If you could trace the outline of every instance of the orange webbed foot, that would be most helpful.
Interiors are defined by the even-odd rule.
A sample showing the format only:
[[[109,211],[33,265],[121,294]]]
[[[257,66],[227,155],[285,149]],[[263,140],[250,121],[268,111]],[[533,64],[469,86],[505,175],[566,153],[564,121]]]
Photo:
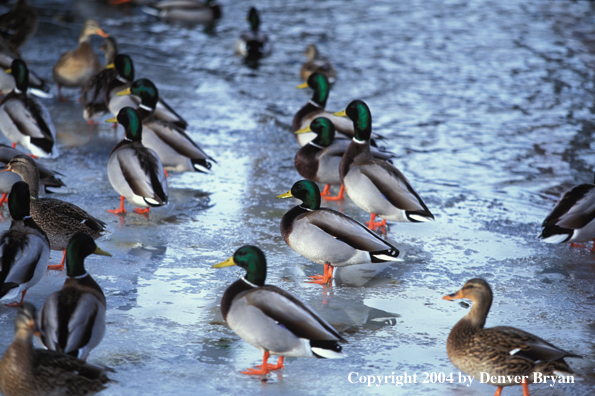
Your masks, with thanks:
[[[142,209],[137,207],[137,208],[134,209],[133,212],[139,214],[148,214],[150,210],[150,208],[144,208]]]
[[[344,200],[344,187],[345,186],[341,185],[340,190],[337,196],[322,196],[322,193],[321,196],[322,198],[327,201],[337,201]]]
[[[63,251],[63,256],[61,261],[60,264],[56,265],[50,265],[48,266],[48,270],[63,270],[64,268],[65,259],[66,255],[66,250]]]
[[[22,293],[22,297],[20,301],[21,302],[17,302],[9,303],[5,304],[5,306],[10,307],[17,307],[21,306],[24,300],[25,296],[27,292],[27,290],[24,290]]]

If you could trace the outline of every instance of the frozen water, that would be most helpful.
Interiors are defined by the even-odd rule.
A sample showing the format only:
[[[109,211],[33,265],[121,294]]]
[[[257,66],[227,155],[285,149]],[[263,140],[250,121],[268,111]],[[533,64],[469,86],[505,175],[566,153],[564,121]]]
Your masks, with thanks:
[[[458,372],[447,357],[445,342],[451,327],[467,312],[460,304],[440,300],[474,276],[489,280],[496,294],[487,326],[510,325],[525,329],[586,358],[567,360],[586,380],[575,384],[531,385],[535,392],[547,395],[589,395],[594,393],[595,257],[588,250],[537,242],[540,224],[563,191],[573,185],[593,181],[593,132],[595,11],[591,2],[550,0],[508,1],[363,1],[260,1],[262,25],[274,44],[273,54],[254,71],[233,56],[233,43],[246,24],[247,3],[223,0],[223,18],[210,35],[198,28],[162,23],[142,14],[137,7],[110,7],[103,2],[36,0],[41,20],[38,33],[23,49],[23,56],[38,73],[51,80],[51,68],[63,51],[74,48],[85,18],[95,17],[134,61],[137,76],[153,79],[163,96],[190,122],[189,133],[217,161],[210,174],[170,174],[170,205],[150,211],[149,219],[131,213],[123,219],[105,212],[120,203],[106,176],[107,155],[123,134],[104,124],[88,127],[83,118],[77,90],[65,90],[73,103],[44,100],[54,119],[62,156],[44,163],[63,174],[67,187],[53,195],[75,203],[108,222],[109,233],[97,243],[115,257],[91,256],[86,267],[105,291],[108,305],[106,337],[90,356],[90,361],[114,366],[119,384],[111,385],[104,395],[287,394],[378,394],[493,395],[494,387],[474,382],[470,387],[458,383]],[[302,258],[285,245],[279,233],[279,219],[295,203],[273,199],[300,178],[292,164],[298,146],[290,132],[291,118],[312,93],[295,89],[304,48],[313,41],[340,73],[329,98],[328,109],[340,111],[354,98],[364,99],[372,109],[374,130],[388,137],[384,145],[399,155],[393,163],[403,171],[437,218],[432,224],[391,224],[387,236],[406,252],[404,261],[387,267],[362,266],[338,270],[332,290],[303,283],[306,276],[321,272],[321,267]],[[238,269],[212,270],[211,265],[224,260],[243,244],[257,244],[266,252],[269,264],[268,281],[299,296],[345,334],[347,360],[287,359],[286,369],[269,377],[267,383],[238,373],[260,362],[262,353],[240,339],[223,323],[218,303],[226,287],[243,273]],[[370,386],[348,382],[352,371],[364,375],[417,374],[418,384]],[[49,272],[26,296],[37,307],[64,282],[64,273]],[[12,339],[15,309],[1,308],[0,313],[1,351]],[[368,216],[348,201],[326,204],[362,221]],[[426,373],[454,373],[455,383],[422,383]],[[505,394],[521,394],[518,388],[504,390]],[[59,261],[61,254],[53,251],[52,261]],[[103,40],[92,39],[97,49]]]

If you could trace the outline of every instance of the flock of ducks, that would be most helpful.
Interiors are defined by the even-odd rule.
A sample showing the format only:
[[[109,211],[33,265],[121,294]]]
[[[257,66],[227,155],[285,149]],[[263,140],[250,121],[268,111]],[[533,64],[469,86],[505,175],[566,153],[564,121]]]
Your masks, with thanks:
[[[20,306],[15,323],[15,338],[0,362],[0,391],[3,395],[94,394],[113,381],[106,374],[113,370],[85,362],[91,350],[100,343],[105,333],[106,300],[101,288],[85,270],[84,259],[91,254],[109,255],[93,242],[106,232],[106,224],[75,205],[54,198],[39,198],[39,187],[62,187],[61,177],[31,157],[58,157],[55,129],[48,111],[34,95],[47,97],[47,84],[31,72],[17,51],[37,30],[37,12],[23,0],[18,0],[11,13],[0,16],[0,29],[13,32],[1,42],[0,50],[10,62],[8,74],[0,79],[0,89],[4,95],[0,104],[0,129],[13,146],[0,146],[0,158],[6,165],[0,169],[0,188],[11,215],[11,228],[0,234],[0,300],[20,300],[9,305]],[[333,279],[333,268],[368,263],[389,263],[402,260],[399,249],[379,234],[386,234],[386,221],[425,223],[436,219],[406,177],[390,162],[394,155],[378,145],[385,138],[372,132],[372,112],[365,102],[355,99],[341,112],[330,112],[325,109],[330,90],[338,75],[334,67],[310,44],[300,74],[305,82],[297,88],[311,88],[313,97],[293,116],[292,129],[300,148],[295,155],[295,168],[304,179],[296,182],[288,192],[276,198],[298,198],[301,202],[282,217],[279,230],[287,245],[307,259],[324,266],[323,274],[311,277],[310,282],[325,285]],[[81,32],[76,49],[64,53],[53,68],[53,77],[58,86],[59,100],[64,100],[61,87],[81,88],[84,118],[90,122],[111,113],[125,131],[125,138],[114,147],[107,160],[107,172],[110,183],[120,196],[120,208],[107,211],[123,215],[127,199],[139,214],[168,203],[167,171],[208,173],[215,161],[185,132],[189,124],[161,98],[156,84],[145,78],[136,79],[131,57],[118,53],[117,43],[92,20],[87,21]],[[236,334],[263,352],[263,363],[242,373],[261,376],[284,367],[283,357],[345,358],[341,344],[347,342],[327,321],[299,299],[274,285],[265,285],[267,269],[265,254],[257,247],[248,245],[238,249],[231,258],[212,267],[241,266],[247,273],[227,288],[220,303],[224,320]],[[493,298],[490,286],[484,279],[471,279],[457,292],[443,297],[447,300],[465,298],[474,302],[470,312],[454,326],[447,340],[447,355],[458,369],[477,378],[482,371],[498,376],[528,376],[522,383],[526,396],[535,371],[548,375],[573,375],[563,358],[579,356],[563,350],[534,335],[512,327],[484,328]],[[584,184],[567,191],[544,222],[541,238],[546,242],[585,242],[595,238],[595,185]],[[221,8],[215,1],[170,0],[152,5],[147,12],[164,19],[210,23],[221,16]],[[269,55],[273,49],[265,33],[259,31],[260,19],[255,7],[248,12],[250,30],[242,33],[235,46],[235,53],[254,62]],[[67,277],[63,288],[48,297],[38,315],[34,306],[24,301],[26,291],[40,280],[48,268],[61,270],[65,264]],[[321,206],[322,200],[343,200],[346,195],[371,218],[365,225],[342,213]],[[105,64],[102,68],[89,39],[94,35],[105,37]],[[65,252],[60,266],[49,266],[49,249]],[[515,381],[496,381],[496,395]],[[34,334],[46,349],[34,349],[32,341]],[[267,363],[271,354],[280,356],[276,364]],[[330,194],[331,186],[340,186],[337,197]],[[316,183],[326,185],[322,193]]]

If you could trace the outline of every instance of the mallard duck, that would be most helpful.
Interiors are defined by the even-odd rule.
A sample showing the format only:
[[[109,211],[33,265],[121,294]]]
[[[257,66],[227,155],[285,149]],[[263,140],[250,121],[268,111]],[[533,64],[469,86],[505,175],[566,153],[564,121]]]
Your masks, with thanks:
[[[402,173],[390,163],[373,158],[370,151],[370,141],[372,120],[370,111],[367,105],[361,100],[355,100],[349,104],[346,110],[335,115],[349,117],[353,122],[355,135],[341,161],[340,168],[341,179],[348,195],[354,203],[362,209],[371,214],[370,222],[366,223],[371,228],[382,227],[386,226],[386,220],[417,222],[433,221],[434,217],[425,204]],[[385,218],[380,222],[374,222],[377,215]]]
[[[143,146],[141,142],[143,130],[143,126],[136,110],[130,107],[124,107],[119,113],[116,119],[107,120],[107,122],[118,122],[125,128],[126,138],[117,144],[111,152],[108,161],[107,172],[111,185],[121,196],[121,204],[119,209],[107,211],[115,214],[126,213],[124,202],[125,198],[133,204],[147,209],[135,208],[134,213],[148,213],[151,207],[163,206],[168,203],[168,186],[163,166],[156,153],[152,150]]]
[[[309,44],[304,53],[308,59],[302,66],[300,70],[300,76],[303,81],[307,81],[310,75],[316,72],[324,74],[327,78],[329,83],[333,85],[336,80],[337,75],[336,71],[329,61],[321,57],[315,44]]]
[[[595,250],[595,212],[591,209],[595,203],[595,185],[586,183],[575,186],[564,193],[551,212],[542,223],[543,230],[539,237],[543,242],[554,243],[570,242],[571,246],[583,246],[573,242],[587,242],[594,239],[594,244],[591,250]]]
[[[20,59],[14,59],[10,71],[14,78],[16,85],[13,91],[3,98],[0,107],[0,130],[14,145],[19,144],[35,155],[41,157],[58,157],[58,152],[55,142],[55,129],[47,108],[41,103],[27,95],[27,91],[29,84],[29,74],[25,62]]]
[[[173,123],[155,118],[155,111],[159,97],[158,89],[149,79],[139,79],[134,82],[129,89],[118,94],[123,95],[131,94],[140,98],[141,102],[137,111],[141,119],[143,127],[142,138],[142,145],[155,151],[166,169],[180,172],[193,171],[208,173],[212,165],[209,161],[216,161],[208,155],[182,130]]]
[[[28,93],[38,97],[49,98],[52,96],[46,92],[50,91],[45,81],[38,76],[34,71],[28,68],[29,74],[29,88]],[[14,52],[4,40],[0,39],[0,69],[5,70],[10,69],[14,60],[21,57],[15,52]],[[9,94],[16,86],[15,79],[11,73],[4,73],[0,71],[0,92],[3,94]]]
[[[108,86],[106,99],[108,108],[113,115],[117,116],[122,108],[127,107],[138,108],[141,103],[141,99],[137,97],[124,94],[120,95],[117,94],[127,90],[131,86],[134,79],[134,69],[132,61],[128,55],[121,54],[115,57],[114,66],[118,74],[117,79],[112,81]],[[170,122],[178,127],[183,129],[187,128],[188,124],[162,97],[159,97],[155,111],[154,117],[157,119]]]
[[[104,32],[96,21],[90,19],[86,21],[79,37],[78,46],[75,50],[68,51],[62,54],[53,69],[53,77],[58,86],[59,100],[62,101],[66,100],[61,93],[61,86],[72,87],[85,87],[88,83],[101,69],[101,65],[99,60],[90,43],[90,37],[93,35],[98,35],[102,37],[108,37],[108,34]]]
[[[295,357],[344,358],[340,344],[347,341],[328,323],[303,302],[287,292],[275,286],[265,284],[267,269],[265,254],[257,247],[248,245],[238,249],[231,258],[212,267],[221,268],[238,265],[247,271],[246,275],[229,286],[221,299],[221,311],[224,319],[231,329],[243,339],[263,352],[263,363],[255,369],[250,368],[241,373],[251,375],[262,375],[274,370],[282,369],[284,356]],[[267,364],[270,354],[280,356],[276,365]]]
[[[51,192],[47,187],[55,187],[57,188],[65,186],[61,179],[56,176],[64,176],[58,172],[52,171],[38,162],[35,161],[39,170],[40,176],[40,184],[44,186],[46,192]],[[0,175],[0,193],[2,193],[2,197],[0,199],[0,205],[2,205],[6,200],[15,182],[22,180],[20,176],[11,172],[2,172]],[[7,145],[0,144],[0,167],[4,167],[15,155],[24,155],[24,153]]]
[[[515,377],[524,379],[522,383],[524,395],[529,396],[528,384],[534,382],[534,372],[547,376],[572,375],[573,371],[569,367],[564,360],[565,357],[580,357],[580,356],[563,350],[534,335],[514,327],[502,326],[490,328],[483,328],[492,303],[492,291],[488,283],[484,279],[476,278],[470,280],[457,292],[444,296],[443,299],[450,300],[465,298],[473,302],[472,308],[452,329],[447,340],[447,353],[452,363],[460,370],[476,378],[483,378],[482,382],[486,382],[498,387],[495,395],[499,396],[504,386],[518,385],[520,381],[515,383]],[[505,380],[502,382],[493,382],[492,378],[497,378]],[[487,379],[483,373],[490,374]]]
[[[45,273],[48,267],[50,248],[47,236],[31,217],[29,203],[30,199],[29,188],[22,180],[14,184],[10,193],[8,204],[12,222],[9,230],[0,233],[0,300],[12,300],[22,295],[20,302],[6,305],[15,306],[22,304],[27,290],[39,282]]]
[[[327,77],[321,73],[313,73],[304,84],[298,86],[299,89],[310,88],[314,90],[313,96],[294,116],[292,123],[292,130],[294,133],[299,130],[307,127],[315,118],[324,117],[332,121],[335,127],[336,132],[341,133],[336,138],[346,138],[351,139],[354,135],[353,123],[343,117],[336,116],[333,112],[324,111],[330,90],[330,86]],[[316,137],[315,133],[306,133],[295,135],[300,146],[303,146]],[[384,139],[381,135],[374,134],[373,139]]]
[[[16,51],[30,39],[35,35],[38,27],[38,15],[36,9],[28,4],[26,0],[17,0],[11,10],[4,14],[0,15],[0,34],[11,48]]]
[[[73,235],[79,232],[87,233],[95,239],[104,234],[106,223],[92,216],[74,204],[53,198],[38,198],[39,190],[39,171],[34,160],[26,155],[16,155],[5,168],[0,168],[0,171],[10,171],[19,175],[29,186],[31,196],[36,199],[31,204],[31,215],[33,219],[48,236],[51,249],[64,252],[60,265],[52,265],[47,268],[59,270],[63,269],[68,244]]]
[[[325,188],[321,193],[321,197],[326,200],[340,200],[344,199],[344,187],[341,182],[339,171],[339,164],[344,153],[349,145],[349,141],[344,139],[334,139],[335,133],[334,124],[328,118],[322,117],[317,117],[308,127],[296,131],[295,134],[300,134],[312,132],[316,134],[316,138],[300,148],[296,154],[294,162],[296,169],[301,176],[309,180],[326,184]],[[395,156],[393,153],[372,148],[372,153],[374,157],[383,160],[387,160]],[[330,184],[337,184],[341,185],[340,191],[337,196],[330,196]]]
[[[92,395],[106,388],[106,384],[110,382],[116,382],[107,377],[107,372],[114,372],[114,370],[108,367],[91,364],[77,358],[59,352],[33,348],[33,335],[39,333],[36,323],[36,308],[31,304],[25,301],[20,307],[15,322],[15,336],[0,362],[0,393],[5,396],[42,396],[57,395],[80,396]]]
[[[88,353],[101,342],[105,333],[106,300],[102,289],[85,269],[84,264],[85,258],[92,254],[111,256],[111,254],[99,248],[90,236],[84,233],[74,234],[68,245],[66,262],[67,278],[61,290],[53,293],[45,301],[39,316],[39,324],[42,330],[40,340],[48,349],[62,352],[86,360]]]
[[[220,5],[217,1],[213,0],[200,1],[196,0],[163,0],[141,9],[146,13],[157,17],[166,21],[178,21],[190,23],[203,24],[210,23],[220,18],[222,14]]]
[[[260,20],[258,12],[255,7],[251,7],[247,17],[251,30],[242,32],[234,47],[236,55],[243,57],[250,60],[255,60],[269,56],[272,51],[272,46],[267,35],[259,30],[260,24]]]
[[[103,69],[93,77],[83,89],[83,106],[84,108],[83,117],[92,124],[91,119],[105,114],[109,111],[106,102],[107,90],[110,82],[117,79],[118,73],[115,69],[114,64],[115,58],[118,53],[117,45],[114,38],[110,37],[106,37],[104,46],[100,47],[104,50],[105,56],[105,64]]]
[[[281,234],[287,245],[304,257],[316,263],[324,265],[324,274],[311,277],[314,283],[324,284],[332,280],[333,268],[358,264],[400,261],[400,253],[397,248],[374,233],[352,218],[334,210],[320,207],[321,199],[318,186],[314,182],[307,180],[302,180],[295,183],[289,192],[277,196],[277,198],[288,198],[295,197],[303,203],[291,209],[283,216],[280,226]]]

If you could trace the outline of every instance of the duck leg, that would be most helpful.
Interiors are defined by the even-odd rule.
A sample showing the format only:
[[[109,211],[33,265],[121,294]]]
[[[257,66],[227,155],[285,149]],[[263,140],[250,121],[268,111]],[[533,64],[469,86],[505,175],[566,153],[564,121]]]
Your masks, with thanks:
[[[2,206],[7,200],[8,195],[7,193],[3,193],[1,198],[0,199],[0,206]]]
[[[116,214],[125,214],[126,212],[125,208],[124,207],[124,203],[125,197],[123,196],[121,196],[121,204],[119,209],[111,210],[108,209],[107,212],[113,213]]]
[[[370,230],[374,230],[378,228],[385,227],[386,227],[386,220],[384,219],[380,222],[375,222],[376,215],[375,213],[371,213],[371,217],[370,221],[365,223],[367,225]]]
[[[137,207],[137,208],[134,209],[133,212],[139,214],[148,214],[150,210],[150,208],[149,207],[145,208],[142,209]]]
[[[273,371],[285,368],[283,363],[284,359],[283,355],[278,358],[277,364],[275,365],[271,364],[267,364],[267,370],[269,371]],[[262,365],[257,365],[256,368],[262,368]]]
[[[340,190],[337,196],[326,196],[322,197],[324,200],[331,201],[336,201],[343,200],[344,198],[344,185],[341,185]],[[322,194],[320,195],[322,196]]]
[[[493,396],[501,396],[502,391],[503,387],[499,386],[496,391],[495,395]]]
[[[320,284],[325,284],[332,280],[333,273],[334,267],[327,263],[324,266],[324,270],[322,275],[318,275],[310,276],[309,275],[310,281],[307,281],[307,283]]]
[[[12,307],[19,307],[23,303],[27,290],[24,290],[22,293],[22,297],[20,301],[21,302],[16,302],[5,304],[5,306]]]
[[[530,396],[529,390],[526,378],[523,378],[522,381],[523,392],[523,396]]]
[[[59,102],[69,102],[70,100],[62,96],[61,89],[61,85],[59,84],[57,84],[58,94],[59,98]]]
[[[255,367],[260,367],[260,370],[251,368],[249,368],[245,371],[240,372],[243,374],[250,375],[263,375],[267,374],[270,370],[268,369],[268,365],[269,366],[267,362],[270,355],[268,351],[265,351],[263,355],[263,361],[262,365]]]
[[[326,196],[330,194],[330,184],[326,184],[325,187],[321,193],[320,192],[321,197],[322,197]]]
[[[60,264],[56,265],[50,265],[48,266],[48,270],[63,270],[64,268],[65,261],[66,255],[66,248],[63,252],[63,256],[61,261]]]

